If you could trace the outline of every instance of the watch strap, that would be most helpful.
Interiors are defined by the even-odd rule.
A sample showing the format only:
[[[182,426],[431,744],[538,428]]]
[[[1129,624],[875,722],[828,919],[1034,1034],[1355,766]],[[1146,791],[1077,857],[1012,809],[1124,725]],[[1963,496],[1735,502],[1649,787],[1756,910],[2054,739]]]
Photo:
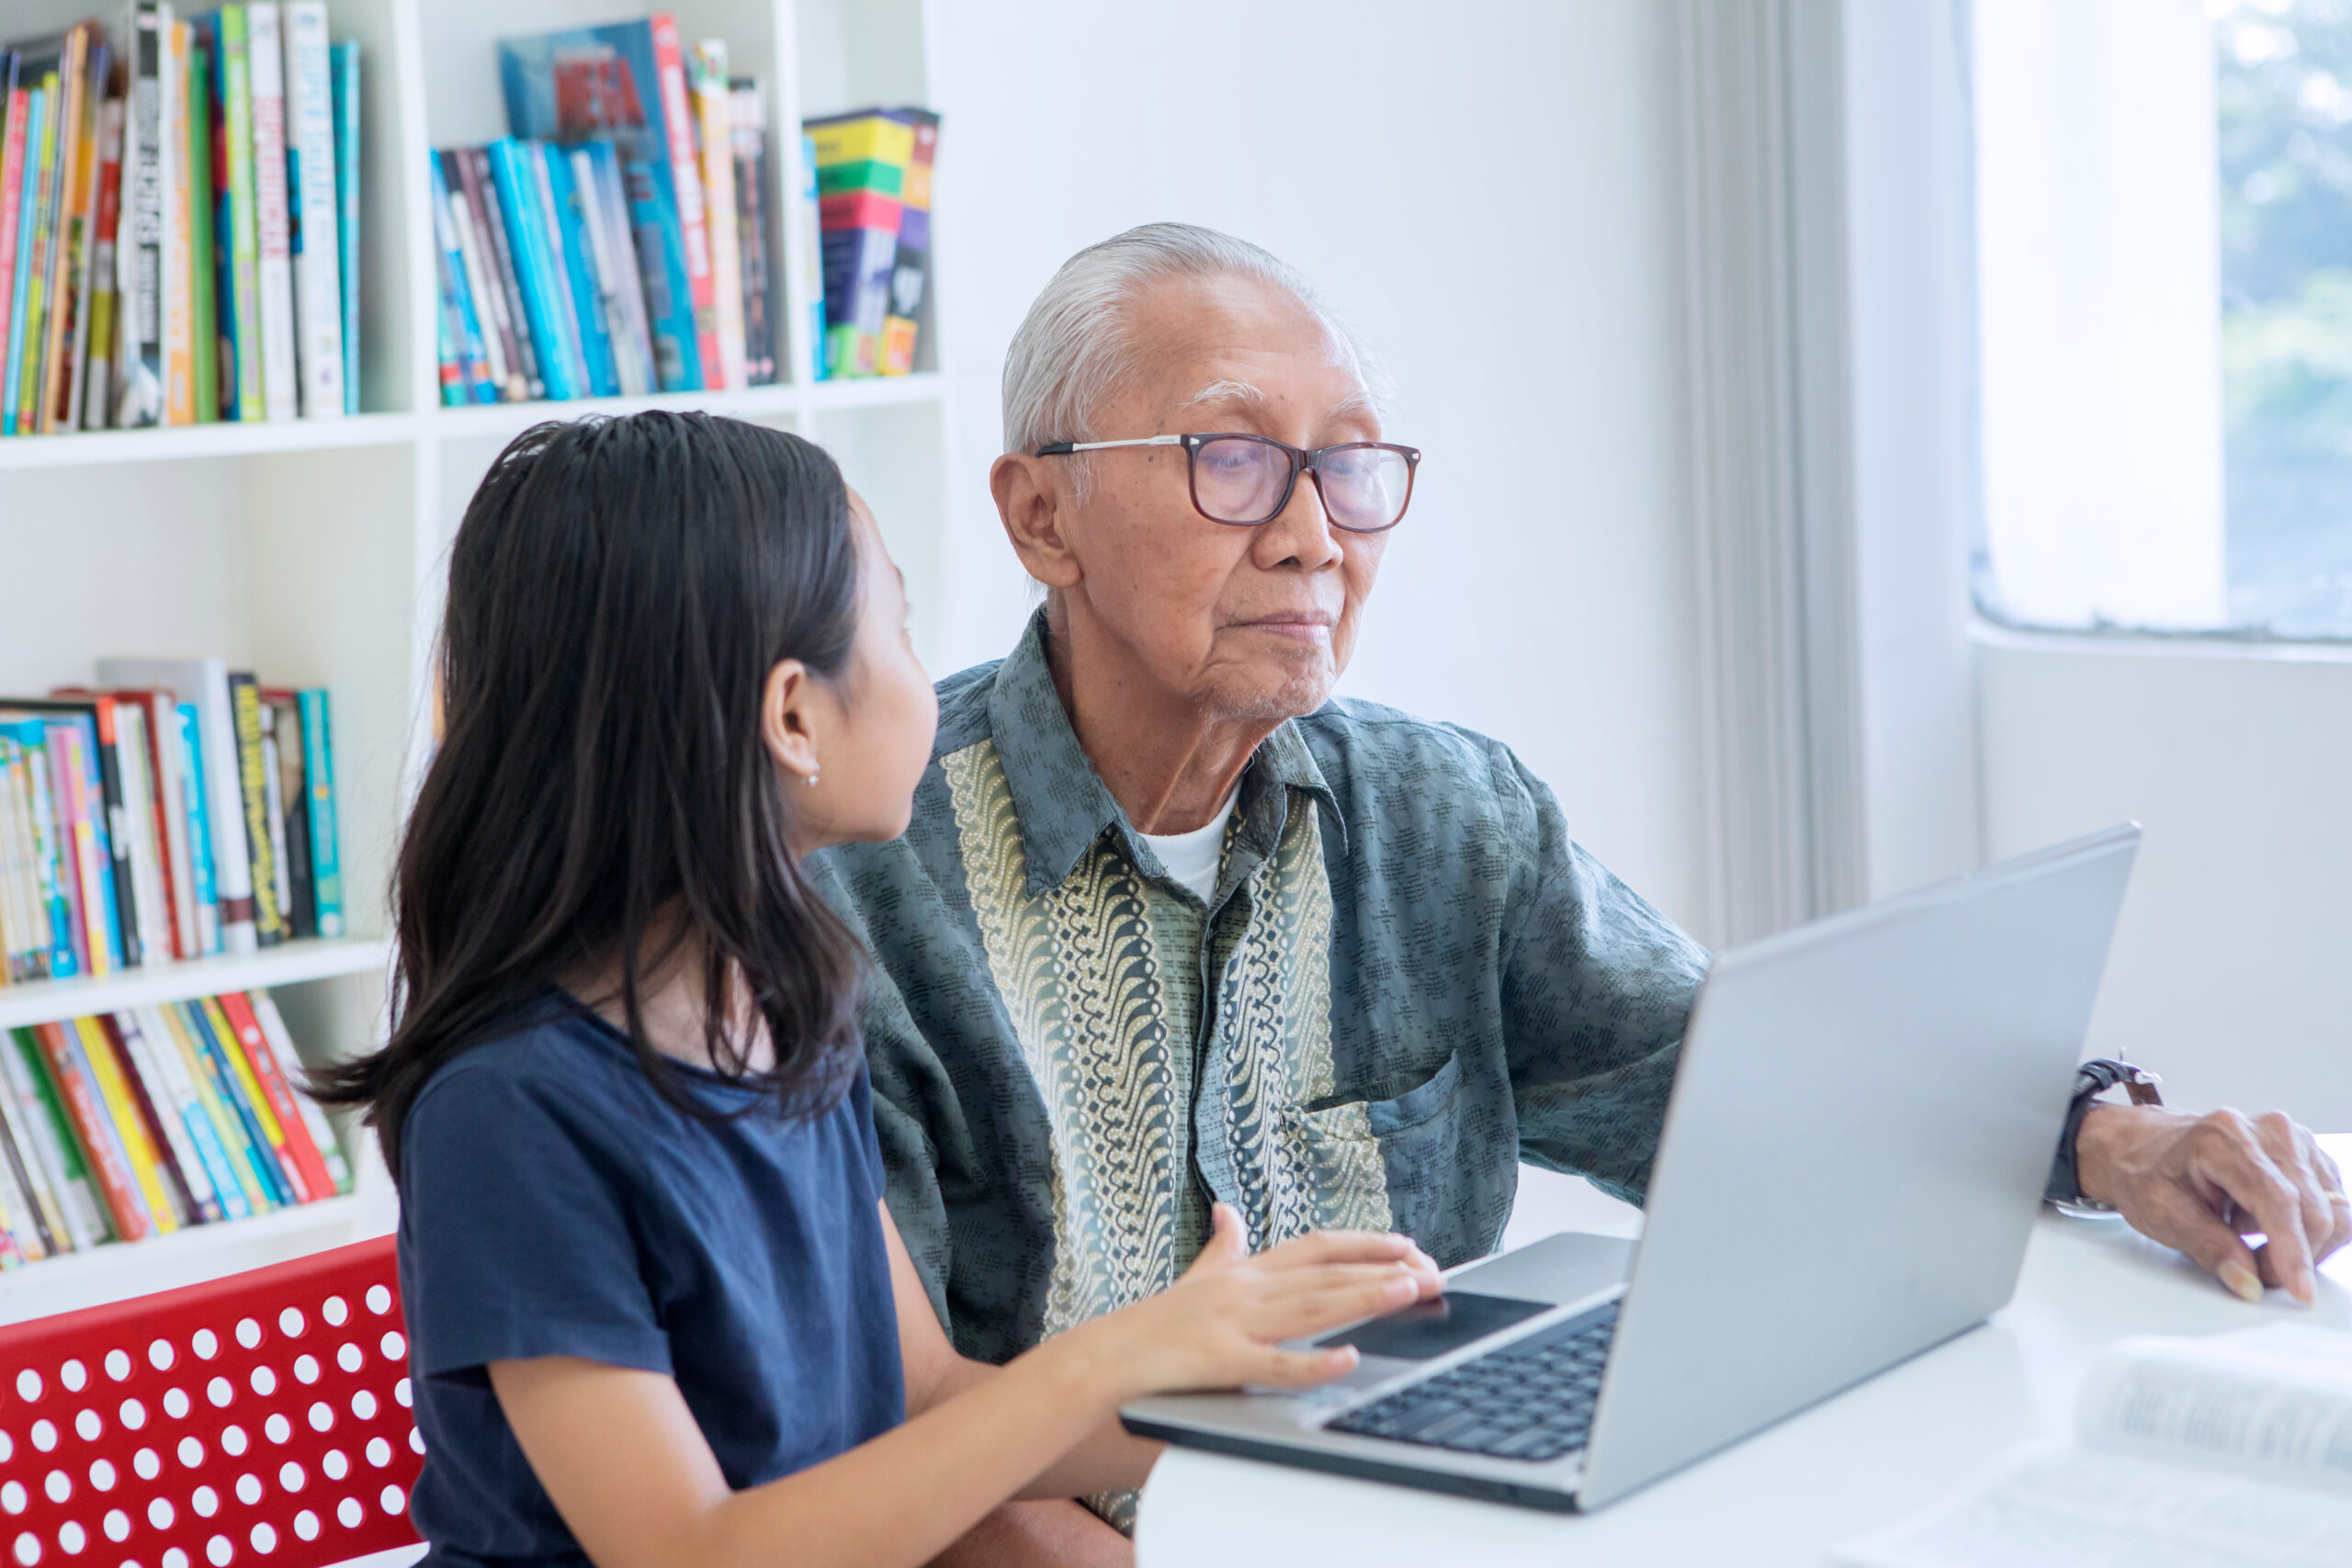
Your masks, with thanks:
[[[2098,1211],[2107,1207],[2085,1197],[2080,1190],[2076,1155],[2077,1141],[2082,1122],[2098,1096],[2119,1087],[2124,1088],[2132,1104],[2162,1105],[2157,1076],[2120,1060],[2099,1058],[2082,1063],[2077,1069],[2075,1089],[2044,1195],[2047,1201],[2070,1208]]]

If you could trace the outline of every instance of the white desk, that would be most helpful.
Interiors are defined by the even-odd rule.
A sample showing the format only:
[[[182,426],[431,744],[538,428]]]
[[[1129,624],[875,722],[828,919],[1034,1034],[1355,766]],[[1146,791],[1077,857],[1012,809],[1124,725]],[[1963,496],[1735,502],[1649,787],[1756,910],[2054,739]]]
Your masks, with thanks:
[[[1663,1568],[1682,1564],[1817,1565],[1829,1547],[1914,1511],[2023,1438],[2071,1435],[2073,1398],[2093,1357],[2114,1339],[2135,1333],[2206,1334],[2257,1325],[2285,1315],[2352,1329],[2352,1248],[2330,1262],[2317,1307],[2308,1314],[2276,1292],[2264,1306],[2239,1303],[2177,1255],[2146,1242],[2116,1222],[2079,1222],[2047,1213],[2039,1224],[2015,1300],[1986,1325],[1591,1516],[1553,1515],[1173,1449],[1162,1459],[1142,1499],[1137,1540],[1140,1568],[1344,1568],[1620,1564]],[[2352,1138],[2328,1139],[2339,1163],[2352,1169]]]

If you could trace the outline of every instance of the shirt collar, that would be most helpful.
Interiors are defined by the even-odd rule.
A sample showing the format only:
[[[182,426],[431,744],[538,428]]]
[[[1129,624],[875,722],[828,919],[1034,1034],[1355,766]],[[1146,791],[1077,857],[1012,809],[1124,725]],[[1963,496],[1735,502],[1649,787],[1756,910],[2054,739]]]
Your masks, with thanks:
[[[1119,829],[1131,859],[1156,864],[1080,745],[1053,681],[1046,649],[1046,611],[1041,608],[1032,618],[1015,648],[999,668],[989,701],[989,727],[1023,838],[1031,896],[1039,895],[1066,880],[1107,829]],[[1291,789],[1303,790],[1320,803],[1344,846],[1344,826],[1337,798],[1319,770],[1295,721],[1284,721],[1261,743],[1241,778],[1235,812],[1261,853],[1271,853],[1284,824]]]

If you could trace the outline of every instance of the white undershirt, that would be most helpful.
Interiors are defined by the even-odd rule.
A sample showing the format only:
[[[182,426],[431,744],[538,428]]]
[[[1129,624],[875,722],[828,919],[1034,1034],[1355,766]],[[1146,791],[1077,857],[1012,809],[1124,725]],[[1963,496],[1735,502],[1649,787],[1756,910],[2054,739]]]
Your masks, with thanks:
[[[1138,834],[1160,860],[1171,878],[1193,891],[1205,906],[1214,893],[1220,863],[1223,837],[1238,800],[1238,788],[1227,800],[1212,820],[1197,830],[1170,835]]]

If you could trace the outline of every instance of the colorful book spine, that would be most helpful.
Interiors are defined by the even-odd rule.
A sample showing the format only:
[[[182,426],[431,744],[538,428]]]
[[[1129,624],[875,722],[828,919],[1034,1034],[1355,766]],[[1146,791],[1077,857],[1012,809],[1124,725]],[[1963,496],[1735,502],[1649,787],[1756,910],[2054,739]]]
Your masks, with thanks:
[[[92,262],[92,303],[87,361],[83,373],[82,428],[95,431],[109,427],[115,406],[114,365],[120,306],[119,259],[123,145],[126,128],[125,101],[119,97],[109,97],[104,107],[101,128],[102,159]]]
[[[116,424],[126,429],[159,424],[165,414],[164,327],[165,190],[164,161],[164,109],[163,73],[167,51],[172,9],[155,0],[142,0],[134,15],[124,169],[124,220],[130,229],[128,242],[118,244],[119,292],[122,315],[117,383]]]
[[[514,356],[519,368],[524,399],[536,400],[548,395],[522,288],[516,254],[508,231],[486,147],[461,150],[458,155],[465,197],[480,232],[488,241],[492,263],[514,340]]]
[[[289,1204],[310,1201],[307,1187],[291,1160],[290,1150],[257,1077],[217,998],[202,998],[185,1004],[186,1014],[203,1024],[226,1067],[243,1109],[249,1113],[256,1146],[270,1168],[280,1201]]]
[[[737,204],[745,357],[745,385],[768,385],[776,381],[778,366],[774,270],[770,264],[768,236],[770,207],[765,141],[766,124],[763,98],[755,83],[740,79],[729,84],[730,139]]]
[[[534,206],[536,224],[543,242],[553,311],[579,397],[595,395],[599,389],[594,375],[589,344],[582,337],[577,296],[568,261],[562,220],[549,172],[548,145],[536,141],[527,143],[521,174]]]
[[[355,1178],[331,1122],[311,1094],[294,1076],[300,1064],[300,1055],[270,991],[257,987],[244,996],[275,1054],[280,1075],[289,1086],[295,1111],[323,1166],[330,1190],[340,1194],[351,1191]]]
[[[481,322],[491,377],[503,400],[520,401],[529,399],[529,379],[523,367],[522,339],[528,335],[509,311],[506,293],[497,276],[495,257],[488,243],[483,214],[477,201],[463,150],[450,149],[437,154],[452,226],[465,269],[469,292]]]
[[[802,291],[808,313],[805,351],[806,373],[812,381],[827,378],[827,318],[822,262],[820,197],[814,136],[803,133],[801,169],[802,243],[799,258]]]
[[[17,298],[19,220],[22,214],[27,130],[36,92],[17,89],[20,59],[14,51],[0,51],[0,311],[6,314],[10,331],[0,333],[0,381],[5,381],[21,336],[14,333]],[[0,434],[13,433],[13,405],[0,398],[8,413],[0,415]]]
[[[101,979],[125,966],[128,957],[121,943],[118,882],[97,753],[100,743],[88,720],[57,720],[49,727],[62,785],[60,793],[69,803],[82,927],[87,945],[83,951],[84,972]]]
[[[38,407],[29,395],[30,366],[37,366],[39,355],[39,315],[42,287],[42,220],[48,161],[53,153],[55,76],[51,72],[30,92],[30,112],[20,194],[18,255],[16,294],[9,326],[8,360],[0,369],[0,434],[32,434],[38,431]]]
[[[194,368],[194,419],[200,423],[217,423],[221,417],[221,367],[214,222],[218,212],[213,182],[215,139],[211,108],[212,46],[208,31],[198,29],[190,42],[186,92],[187,127],[185,176],[189,220],[188,290],[193,310],[190,331]]]
[[[182,1227],[186,1218],[172,1189],[161,1150],[153,1140],[134,1088],[99,1018],[83,1017],[70,1021],[79,1055],[97,1089],[101,1105],[112,1122],[141,1199],[157,1234],[168,1235]]]
[[[575,182],[571,159],[563,148],[551,144],[541,147],[541,171],[550,231],[556,235],[562,287],[569,299],[593,396],[616,396],[620,390],[609,326],[587,229],[583,197]]]
[[[202,750],[199,713],[194,703],[181,702],[176,705],[177,730],[180,745],[180,774],[193,896],[200,953],[209,955],[222,952],[222,935],[211,838],[211,819],[206,798],[207,783]]]
[[[58,1201],[70,1247],[81,1251],[111,1238],[111,1228],[68,1118],[53,1087],[39,1044],[29,1028],[10,1029],[0,1041],[0,1077],[19,1104]]]
[[[51,409],[53,418],[47,429],[68,431],[83,428],[96,285],[97,231],[100,221],[110,101],[106,94],[113,59],[106,43],[94,26],[85,72],[82,132],[66,253],[67,306],[61,351],[63,356]]]
[[[334,1195],[338,1189],[300,1108],[301,1100],[269,1034],[265,1031],[246,995],[227,991],[215,999],[232,1031],[268,1111],[275,1145],[297,1178],[306,1201]]]
[[[333,45],[333,88],[335,131],[335,177],[340,288],[344,330],[344,405],[346,415],[359,412],[360,105],[359,44],[354,39]]]
[[[619,390],[626,395],[642,395],[659,389],[658,372],[650,336],[650,326],[615,152],[609,142],[594,141],[569,148],[573,183],[612,346]]]
[[[252,157],[257,249],[259,353],[263,360],[263,405],[268,421],[294,420],[300,412],[287,159],[285,80],[279,0],[254,0],[246,8],[246,41],[252,125]]]
[[[119,1238],[136,1241],[159,1233],[159,1224],[150,1208],[140,1176],[85,1055],[74,1020],[34,1025],[53,1077],[58,1085],[108,1211],[111,1227]]]
[[[266,364],[262,351],[259,211],[256,186],[247,8],[243,5],[227,5],[220,9],[221,118],[225,131],[223,150],[226,236],[220,245],[230,283],[224,297],[228,340],[234,344],[236,418],[255,423],[268,418]]]
[[[116,1014],[116,1025],[126,1040],[137,1040],[141,1072],[151,1076],[151,1090],[175,1122],[183,1164],[191,1163],[200,1174],[208,1197],[207,1219],[248,1217],[255,1211],[237,1176],[215,1121],[192,1077],[185,1051],[164,1021],[160,1010],[151,1008]]]
[[[726,386],[719,339],[712,254],[695,146],[694,121],[676,20],[668,13],[656,13],[648,19],[651,35],[651,51],[662,112],[662,131],[666,141],[696,333],[697,354],[705,389]]]
[[[736,389],[747,385],[741,243],[734,175],[731,94],[729,83],[727,50],[723,39],[697,40],[684,61],[698,134],[698,157],[710,254],[715,324],[722,375],[718,384]]]
[[[89,1021],[113,1047],[121,1076],[141,1116],[164,1190],[184,1224],[196,1224],[220,1220],[224,1211],[175,1103],[170,1100],[166,1083],[134,1016],[127,1012],[96,1016]]]
[[[457,395],[453,400],[447,376],[444,373],[444,402],[454,406],[467,402],[490,403],[499,400],[499,387],[490,365],[469,289],[464,261],[451,214],[448,190],[437,158],[430,162],[432,216],[436,251],[436,273],[443,301],[443,330],[447,335],[450,353],[447,357],[457,367]]]
[[[192,30],[187,23],[175,21],[164,31],[160,81],[163,182],[162,309],[165,406],[163,423],[180,427],[196,423],[195,311],[192,285],[195,265],[188,173],[192,151],[187,87]]]
[[[295,310],[300,415],[311,419],[342,417],[345,409],[344,314],[337,225],[333,73],[325,0],[288,0],[284,7],[287,134],[290,167]]]
[[[233,672],[228,678],[234,728],[236,778],[254,898],[254,927],[257,942],[266,947],[283,941],[286,933],[277,894],[277,867],[267,807],[267,786],[263,752],[258,687],[250,673]]]
[[[243,1105],[225,1060],[219,1056],[199,1011],[187,1003],[178,1001],[156,1009],[157,1017],[182,1051],[207,1110],[221,1136],[237,1183],[254,1213],[266,1213],[285,1205],[286,1199],[271,1160],[249,1110]]]

